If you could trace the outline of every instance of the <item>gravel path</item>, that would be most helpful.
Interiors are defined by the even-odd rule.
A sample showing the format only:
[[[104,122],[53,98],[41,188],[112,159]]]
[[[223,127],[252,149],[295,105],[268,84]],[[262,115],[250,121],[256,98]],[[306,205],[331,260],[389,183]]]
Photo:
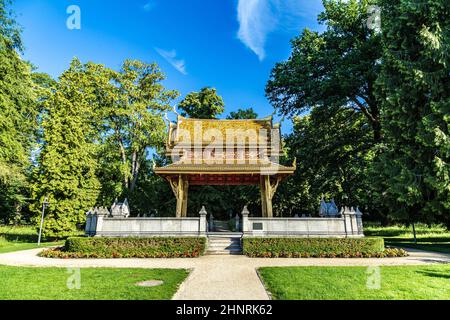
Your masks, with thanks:
[[[192,271],[187,279],[180,287],[173,299],[180,300],[265,300],[269,298],[257,274],[256,269],[265,266],[371,266],[394,265],[413,265],[443,263],[450,263],[450,255],[409,249],[409,256],[398,258],[352,258],[348,259],[342,258],[292,258],[288,259],[278,258],[250,258],[243,256],[204,256],[200,258],[150,259],[53,259],[37,257],[37,253],[42,249],[35,249],[4,254],[0,254],[0,265],[21,266],[50,267],[104,267],[127,268],[174,268],[191,269]]]

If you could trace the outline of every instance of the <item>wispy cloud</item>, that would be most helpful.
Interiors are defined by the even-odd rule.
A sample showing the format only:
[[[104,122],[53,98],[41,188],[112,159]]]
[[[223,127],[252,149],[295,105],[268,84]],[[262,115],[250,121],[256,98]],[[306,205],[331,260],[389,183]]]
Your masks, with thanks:
[[[265,47],[266,41],[268,34],[278,29],[295,29],[299,28],[301,18],[306,19],[315,19],[317,14],[321,11],[322,5],[321,0],[238,0],[237,12],[239,25],[238,38],[251,50],[257,55],[261,62],[266,56]]]
[[[270,6],[270,0],[239,0],[238,5],[238,19],[239,25],[238,38],[250,49],[257,55],[260,60],[263,60],[265,56],[265,51],[264,47],[267,34],[273,30],[276,26],[276,20]]]
[[[144,4],[143,9],[146,11],[150,11],[156,6],[156,2],[153,0],[151,0]]]
[[[161,56],[177,70],[181,73],[185,75],[187,75],[186,67],[185,62],[183,59],[177,59],[177,54],[175,50],[171,50],[169,51],[162,49],[158,48],[154,48],[160,56]]]

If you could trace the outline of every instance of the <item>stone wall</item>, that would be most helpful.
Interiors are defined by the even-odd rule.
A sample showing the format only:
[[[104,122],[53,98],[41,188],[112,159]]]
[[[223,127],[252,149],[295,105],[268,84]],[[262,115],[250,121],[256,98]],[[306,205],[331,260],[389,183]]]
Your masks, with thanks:
[[[327,237],[363,237],[362,213],[358,209],[348,208],[343,208],[337,217],[303,218],[257,218],[249,217],[248,208],[244,208],[239,226],[245,237]],[[91,236],[119,237],[136,236],[206,236],[208,225],[206,218],[207,213],[204,207],[199,213],[199,217],[191,218],[120,218],[110,216],[103,207],[87,213],[86,235]]]
[[[112,217],[103,214],[99,214],[95,211],[87,213],[86,230],[86,235],[91,236],[120,237],[129,237],[134,236],[138,237],[151,236],[197,236],[206,235],[206,212],[195,218],[143,218],[122,218]]]
[[[362,213],[358,209],[348,208],[343,208],[340,213],[339,217],[303,218],[252,218],[248,217],[248,210],[244,209],[243,214],[243,232],[245,237],[254,237],[263,236],[268,237],[272,236],[289,237],[363,237]]]

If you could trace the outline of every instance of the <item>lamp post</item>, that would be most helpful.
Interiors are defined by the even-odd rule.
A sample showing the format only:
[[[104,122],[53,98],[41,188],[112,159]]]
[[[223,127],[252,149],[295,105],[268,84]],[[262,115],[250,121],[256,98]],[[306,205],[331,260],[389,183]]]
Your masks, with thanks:
[[[48,199],[49,198],[45,197],[43,203],[42,209],[42,213],[41,217],[39,233],[38,240],[38,246],[40,246],[42,231],[44,219],[45,208],[47,208],[49,204]]]

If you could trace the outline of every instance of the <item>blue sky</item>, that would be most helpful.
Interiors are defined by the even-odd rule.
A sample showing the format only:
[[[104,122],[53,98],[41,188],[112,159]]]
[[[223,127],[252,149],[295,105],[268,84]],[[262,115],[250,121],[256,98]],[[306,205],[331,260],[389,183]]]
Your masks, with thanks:
[[[323,8],[320,0],[132,0],[128,1],[110,0],[16,0],[13,7],[17,15],[17,19],[23,28],[23,38],[26,49],[23,57],[39,67],[39,71],[46,72],[56,78],[69,64],[71,59],[76,56],[84,62],[91,61],[104,64],[112,68],[119,68],[122,61],[129,58],[151,62],[156,61],[166,75],[165,87],[180,91],[182,97],[205,86],[215,87],[224,99],[226,106],[225,116],[231,111],[241,108],[253,107],[261,117],[270,115],[273,111],[263,92],[271,70],[276,62],[284,60],[290,55],[290,40],[306,27],[315,30],[324,29],[316,23],[316,16]],[[81,15],[81,30],[69,30],[65,23],[70,15],[66,11],[70,5],[79,6]],[[284,133],[291,129],[290,121],[283,122]]]

